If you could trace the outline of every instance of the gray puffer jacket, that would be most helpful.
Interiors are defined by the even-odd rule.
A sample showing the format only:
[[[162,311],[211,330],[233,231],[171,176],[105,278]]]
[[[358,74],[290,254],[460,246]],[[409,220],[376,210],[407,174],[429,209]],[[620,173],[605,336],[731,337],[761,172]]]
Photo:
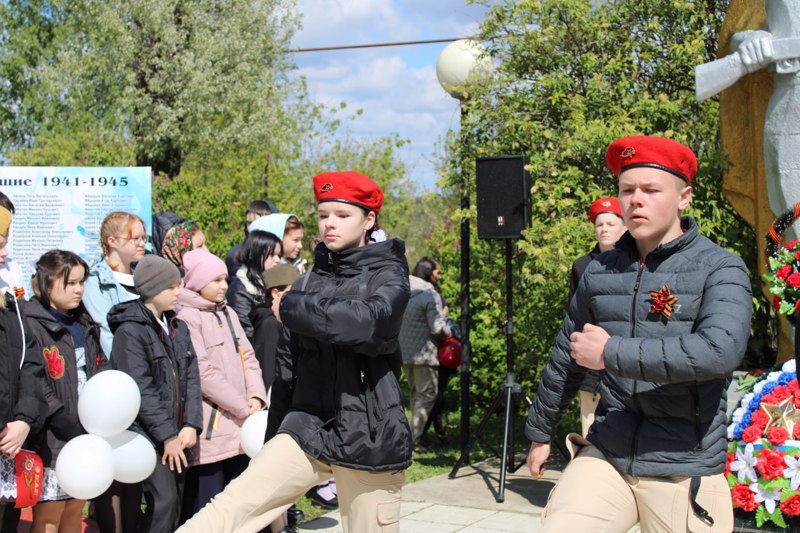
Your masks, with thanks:
[[[411,296],[404,315],[398,339],[402,353],[403,364],[410,365],[423,365],[438,366],[437,352],[439,339],[447,337],[452,334],[444,316],[440,297],[432,284],[416,276],[409,276]]]
[[[613,250],[599,255],[587,268],[557,339],[527,420],[526,435],[535,442],[549,442],[558,419],[575,394],[586,369],[577,365],[570,355],[569,336],[589,322],[605,329],[611,335],[604,349],[605,370],[601,372],[601,398],[596,417],[587,437],[621,473],[638,476],[705,476],[723,472],[726,456],[726,388],[746,349],[752,314],[751,285],[743,261],[699,234],[694,220],[683,216],[684,235],[654,250],[643,262],[639,260],[634,239],[626,233]],[[654,298],[651,292],[665,288],[674,298],[671,315],[653,308]]]

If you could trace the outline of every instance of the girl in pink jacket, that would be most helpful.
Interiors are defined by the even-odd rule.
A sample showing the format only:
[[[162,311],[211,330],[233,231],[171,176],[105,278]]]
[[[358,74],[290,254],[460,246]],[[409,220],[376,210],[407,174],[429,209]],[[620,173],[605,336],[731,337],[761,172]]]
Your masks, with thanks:
[[[187,324],[197,356],[203,400],[203,429],[189,459],[182,514],[186,517],[192,516],[225,487],[228,482],[244,470],[249,462],[240,445],[240,428],[246,417],[266,407],[267,398],[260,367],[250,343],[246,337],[235,312],[226,307],[227,269],[223,261],[205,249],[187,252],[183,259],[186,274],[178,301],[178,317]]]

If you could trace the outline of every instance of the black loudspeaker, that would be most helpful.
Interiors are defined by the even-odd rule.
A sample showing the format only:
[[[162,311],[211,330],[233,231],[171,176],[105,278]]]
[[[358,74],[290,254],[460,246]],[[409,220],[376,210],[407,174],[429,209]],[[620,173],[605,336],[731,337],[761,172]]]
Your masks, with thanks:
[[[530,224],[530,178],[524,167],[526,162],[524,156],[501,156],[497,157],[479,158],[476,161],[477,213],[478,236],[482,239],[515,239],[522,237],[522,231]]]

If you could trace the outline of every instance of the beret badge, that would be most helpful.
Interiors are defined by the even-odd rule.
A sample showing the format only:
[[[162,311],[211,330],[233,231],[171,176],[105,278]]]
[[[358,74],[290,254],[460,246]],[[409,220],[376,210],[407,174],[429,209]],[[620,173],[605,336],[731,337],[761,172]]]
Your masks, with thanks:
[[[636,150],[633,147],[629,146],[624,149],[620,155],[621,158],[625,158],[627,159],[631,158],[636,154]]]
[[[333,189],[333,185],[331,183],[327,183],[321,187],[320,192],[325,193],[330,191]]]

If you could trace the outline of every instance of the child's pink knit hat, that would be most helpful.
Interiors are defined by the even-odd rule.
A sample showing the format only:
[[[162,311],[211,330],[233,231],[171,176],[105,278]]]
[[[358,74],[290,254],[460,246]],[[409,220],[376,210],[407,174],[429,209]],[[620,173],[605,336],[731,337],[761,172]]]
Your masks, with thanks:
[[[198,249],[187,252],[184,256],[183,261],[185,271],[184,282],[184,286],[191,291],[198,292],[210,282],[221,275],[227,276],[227,269],[225,263],[219,258],[205,249]]]

